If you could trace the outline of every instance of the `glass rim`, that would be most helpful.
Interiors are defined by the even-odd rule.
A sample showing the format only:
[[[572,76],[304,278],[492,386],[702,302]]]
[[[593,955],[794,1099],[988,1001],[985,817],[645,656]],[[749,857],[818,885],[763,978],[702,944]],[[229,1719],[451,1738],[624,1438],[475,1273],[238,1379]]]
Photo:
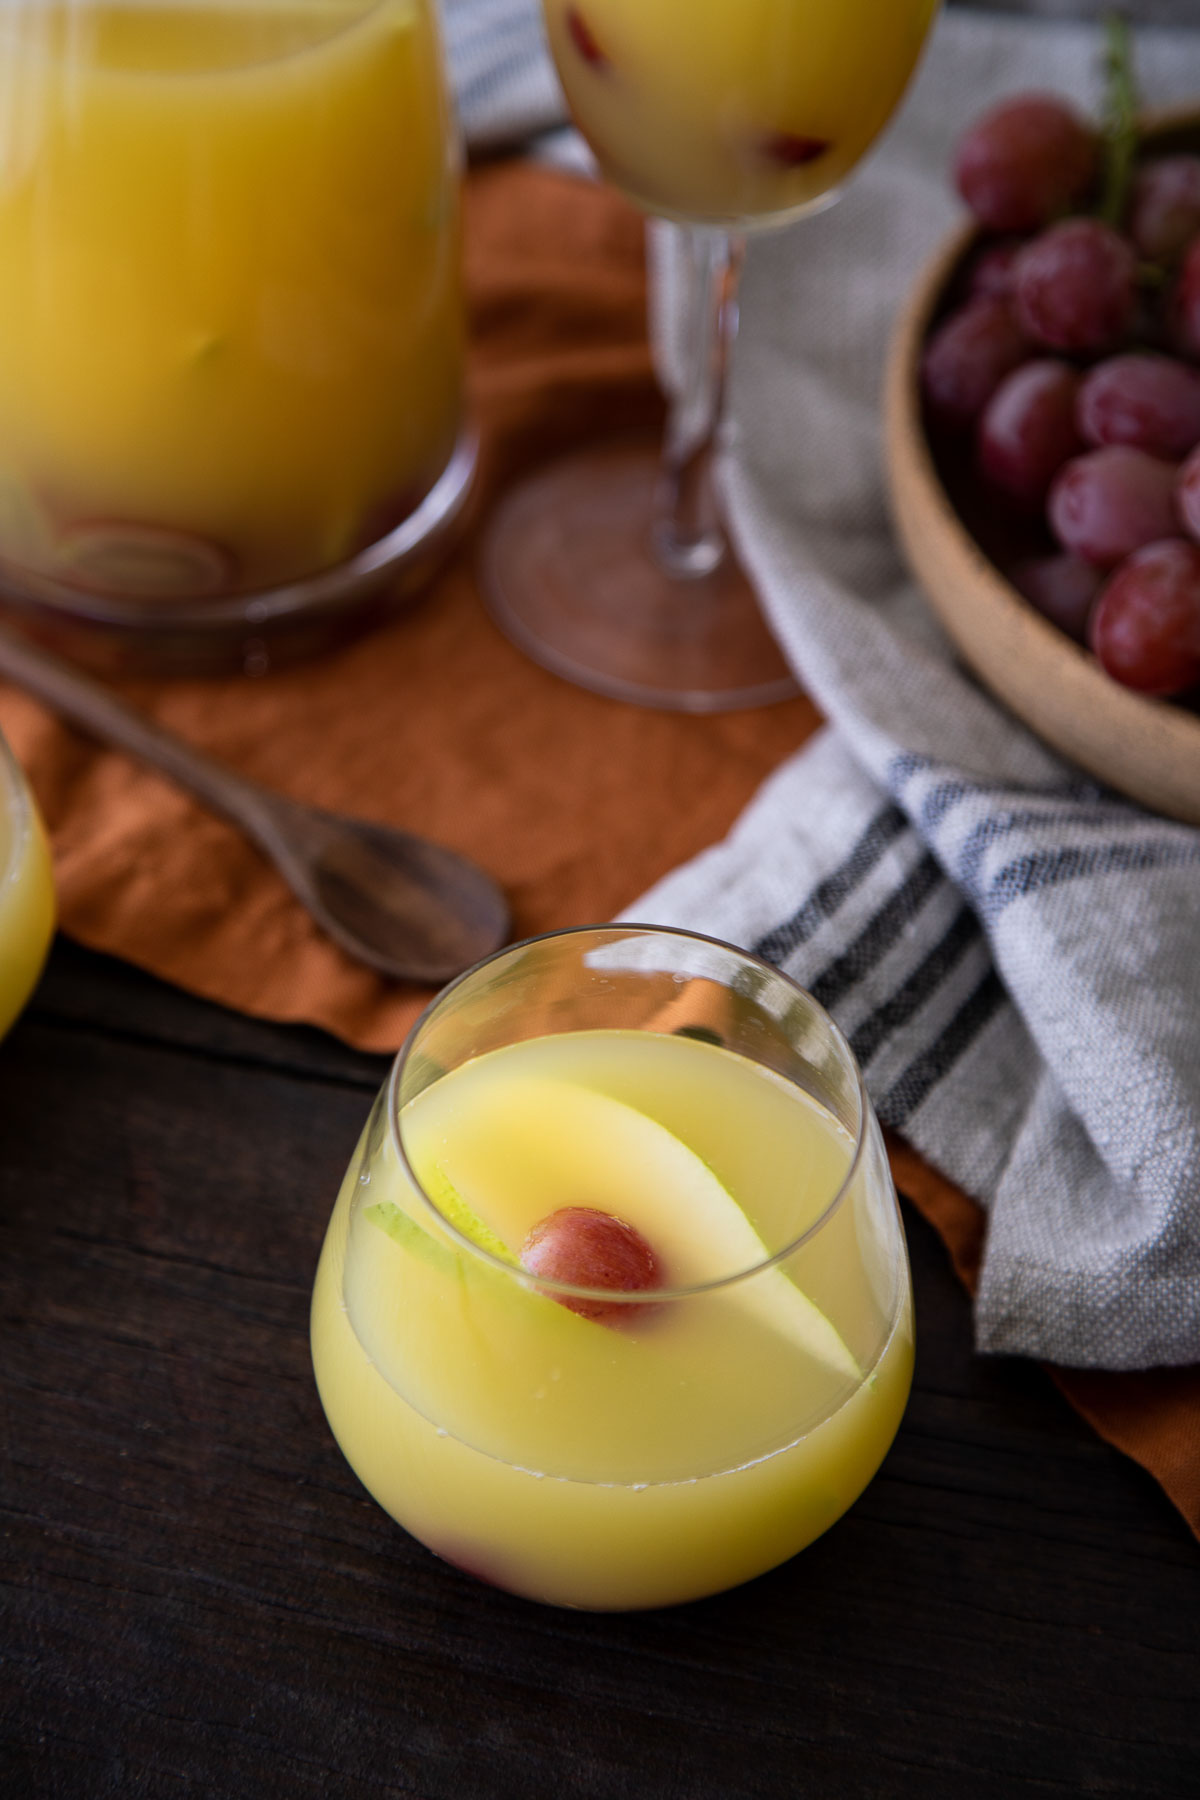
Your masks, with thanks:
[[[266,68],[295,61],[319,53],[355,33],[370,19],[384,9],[389,0],[360,0],[360,10],[340,24],[332,26],[323,36],[280,52],[248,61],[197,69],[143,69],[136,66],[118,66],[114,72],[123,79],[147,78],[154,80],[168,79],[180,82],[205,82],[225,78],[237,79],[246,75],[254,75]],[[25,49],[43,64],[55,53],[47,53],[39,44]],[[41,11],[41,6],[30,7],[29,0],[25,0],[21,10]],[[0,19],[5,10],[0,0]]]
[[[872,1111],[862,1072],[843,1032],[816,997],[777,966],[731,942],[685,928],[630,921],[559,928],[517,940],[482,958],[442,988],[416,1018],[393,1061],[385,1088],[388,1135],[406,1176],[447,1237],[483,1264],[517,1281],[518,1285],[556,1299],[574,1299],[628,1306],[651,1306],[714,1293],[747,1280],[783,1263],[823,1229],[842,1207],[862,1165]],[[743,963],[771,975],[811,1005],[828,1030],[830,1038],[854,1076],[859,1114],[851,1158],[842,1180],[815,1220],[775,1252],[747,1267],[697,1283],[635,1290],[590,1287],[540,1275],[503,1259],[476,1242],[451,1221],[421,1181],[409,1159],[400,1127],[399,1086],[424,1026],[458,990],[484,970],[516,952],[561,938],[598,937],[606,934],[680,939],[729,952]]]

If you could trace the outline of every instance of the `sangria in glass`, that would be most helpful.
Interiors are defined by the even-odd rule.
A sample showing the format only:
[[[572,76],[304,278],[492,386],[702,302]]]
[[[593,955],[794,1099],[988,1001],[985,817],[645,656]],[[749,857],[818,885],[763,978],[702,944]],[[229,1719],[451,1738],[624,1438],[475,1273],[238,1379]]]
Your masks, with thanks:
[[[10,601],[108,624],[268,637],[273,622],[333,612],[361,589],[399,572],[462,504],[474,455],[464,410],[458,147],[442,73],[436,0],[0,0],[0,582]]]
[[[671,402],[662,453],[603,446],[572,456],[515,490],[498,514],[484,554],[488,603],[500,627],[532,657],[570,680],[615,697],[672,709],[707,711],[770,702],[796,688],[727,544],[713,485],[713,460],[722,418],[728,360],[737,328],[737,289],[747,233],[780,227],[828,204],[889,119],[910,79],[938,0],[542,0],[549,42],[571,113],[607,177],[646,212],[679,224],[689,293],[679,337],[680,385]]]
[[[374,1107],[335,1206],[315,1279],[311,1345],[320,1397],[343,1454],[382,1507],[439,1556],[498,1586],[539,1601],[588,1609],[646,1608],[682,1602],[738,1584],[792,1557],[846,1511],[876,1471],[896,1431],[909,1391],[913,1348],[910,1282],[904,1240],[882,1138],[849,1048],[821,1006],[778,971],[733,947],[682,932],[626,925],[563,932],[505,949],[446,988],[416,1025]]]

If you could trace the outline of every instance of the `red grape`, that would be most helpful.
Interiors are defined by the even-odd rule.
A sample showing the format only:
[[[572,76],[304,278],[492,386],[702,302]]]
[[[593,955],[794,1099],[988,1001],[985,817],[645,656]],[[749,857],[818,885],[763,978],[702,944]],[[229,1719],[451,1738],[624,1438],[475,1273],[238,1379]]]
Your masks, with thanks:
[[[1075,370],[1061,361],[1045,358],[1023,364],[1000,383],[980,418],[978,436],[979,465],[985,479],[1027,507],[1039,507],[1057,470],[1083,446],[1074,421],[1079,378]]]
[[[1088,617],[1104,582],[1103,573],[1094,566],[1068,553],[1022,560],[1009,571],[1011,582],[1037,611],[1079,643],[1085,642]]]
[[[1139,167],[1134,179],[1128,223],[1128,233],[1141,255],[1151,261],[1170,263],[1176,260],[1195,236],[1200,235],[1200,157],[1186,154],[1159,157]]]
[[[1048,515],[1051,526],[1063,547],[1093,564],[1112,567],[1141,546],[1178,533],[1179,523],[1175,505],[1176,468],[1131,446],[1117,445],[1094,450],[1067,463],[1055,479],[1049,496]]]
[[[612,1215],[591,1207],[567,1206],[547,1216],[531,1229],[522,1248],[520,1261],[527,1270],[546,1279],[572,1285],[633,1293],[661,1286],[659,1263],[653,1249],[635,1228]],[[572,1295],[553,1295],[563,1305],[584,1318],[613,1325],[629,1315],[629,1307],[617,1301],[611,1304]]]
[[[1131,245],[1102,221],[1092,218],[1071,218],[1047,229],[1022,249],[1014,264],[1016,310],[1030,338],[1052,349],[1076,353],[1098,353],[1112,348],[1125,337],[1133,321],[1137,300],[1137,262]]]
[[[973,423],[1002,379],[1023,361],[1030,349],[1010,304],[1005,299],[984,297],[971,302],[939,325],[926,345],[921,367],[922,387],[932,416],[945,426],[964,427]]]
[[[763,133],[755,140],[758,154],[786,168],[802,167],[828,154],[833,147],[831,140],[780,130]]]
[[[1176,502],[1181,522],[1188,533],[1200,542],[1200,447],[1187,460],[1179,471],[1176,490]]]
[[[1184,258],[1175,287],[1168,303],[1170,326],[1173,337],[1181,353],[1200,359],[1200,235],[1191,242]]]
[[[586,63],[597,69],[607,69],[610,65],[609,59],[599,43],[588,21],[577,7],[572,6],[567,9],[565,20],[568,33],[576,50]]]
[[[1185,693],[1200,681],[1200,545],[1176,537],[1145,546],[1129,557],[1112,575],[1093,612],[1089,628],[1089,643],[1105,670],[1125,686],[1162,697]]]
[[[980,223],[992,231],[1005,232],[1035,230],[1082,200],[1096,178],[1099,156],[1097,135],[1061,98],[1050,94],[1017,95],[996,105],[975,122],[960,139],[955,156],[954,173],[958,190]]]
[[[968,299],[984,297],[1011,298],[1014,290],[1014,268],[1015,258],[1026,240],[1017,236],[986,245],[972,261],[966,272],[965,288]]]
[[[1148,353],[1129,353],[1102,362],[1085,374],[1078,397],[1078,421],[1084,439],[1092,445],[1130,444],[1166,459],[1179,459],[1200,441],[1200,373],[1174,358]]]

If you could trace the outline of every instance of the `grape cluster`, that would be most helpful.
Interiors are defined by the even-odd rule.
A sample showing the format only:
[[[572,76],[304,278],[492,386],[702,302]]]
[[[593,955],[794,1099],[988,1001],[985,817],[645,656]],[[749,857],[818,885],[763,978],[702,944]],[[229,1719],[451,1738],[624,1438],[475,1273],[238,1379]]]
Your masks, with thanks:
[[[962,509],[1023,596],[1058,627],[1090,647],[1111,677],[1146,694],[1190,698],[1200,693],[1200,155],[1143,153],[1118,201],[1115,224],[1100,215],[1098,198],[1105,147],[1100,133],[1057,95],[1025,93],[994,106],[963,135],[953,164],[956,186],[980,226],[979,241],[923,351],[921,379],[927,426],[945,465],[967,465],[973,489]]]

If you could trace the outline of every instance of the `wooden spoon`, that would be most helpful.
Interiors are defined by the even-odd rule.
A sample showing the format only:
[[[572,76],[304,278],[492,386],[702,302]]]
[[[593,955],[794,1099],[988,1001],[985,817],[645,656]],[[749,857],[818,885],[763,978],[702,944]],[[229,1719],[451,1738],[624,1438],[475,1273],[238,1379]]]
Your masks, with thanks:
[[[509,932],[508,908],[497,885],[472,863],[445,848],[404,831],[311,807],[267,790],[228,769],[121,702],[97,681],[22,639],[0,629],[0,672],[92,736],[116,745],[158,769],[244,831],[273,862],[293,892],[327,934],[350,956],[389,977],[441,984],[501,946]]]

